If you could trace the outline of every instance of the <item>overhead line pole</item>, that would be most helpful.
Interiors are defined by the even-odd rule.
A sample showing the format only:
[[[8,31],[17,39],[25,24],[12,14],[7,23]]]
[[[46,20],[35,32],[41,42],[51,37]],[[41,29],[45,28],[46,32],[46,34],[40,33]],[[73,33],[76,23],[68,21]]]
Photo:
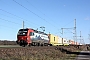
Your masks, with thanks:
[[[23,22],[23,30],[24,28],[24,20]]]
[[[76,36],[81,38],[76,40],[80,40],[79,43],[81,44],[85,44],[83,37],[82,39],[81,30],[80,32],[80,36]]]
[[[82,35],[81,37],[81,30],[80,33],[80,44],[82,39],[81,40]]]
[[[83,37],[82,39],[81,30],[80,33],[80,42],[81,44],[85,44]]]
[[[75,36],[75,42],[77,42],[77,37],[76,26],[76,18],[75,21],[75,28],[74,26],[75,34],[74,32]]]
[[[76,18],[74,21],[74,34],[73,32],[74,36],[74,41],[77,42],[77,36],[76,25]],[[62,35],[63,33],[63,29],[73,29],[71,28],[61,28],[62,30]]]

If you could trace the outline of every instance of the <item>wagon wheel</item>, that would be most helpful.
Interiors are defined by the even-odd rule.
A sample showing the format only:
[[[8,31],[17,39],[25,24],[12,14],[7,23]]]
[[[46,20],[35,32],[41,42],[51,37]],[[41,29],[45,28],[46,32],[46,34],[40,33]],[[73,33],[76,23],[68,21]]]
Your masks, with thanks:
[[[21,46],[25,47],[25,43],[24,45]]]
[[[31,45],[32,44],[27,45],[30,47]]]
[[[40,43],[37,43],[37,46],[40,46]]]
[[[44,44],[41,44],[41,46],[44,46]]]

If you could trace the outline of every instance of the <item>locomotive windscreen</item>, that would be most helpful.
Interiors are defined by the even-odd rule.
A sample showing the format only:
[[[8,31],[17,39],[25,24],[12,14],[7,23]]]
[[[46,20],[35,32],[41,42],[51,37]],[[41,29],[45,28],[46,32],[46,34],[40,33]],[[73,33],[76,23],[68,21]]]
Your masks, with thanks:
[[[18,35],[25,36],[27,35],[28,29],[21,29],[18,31]]]

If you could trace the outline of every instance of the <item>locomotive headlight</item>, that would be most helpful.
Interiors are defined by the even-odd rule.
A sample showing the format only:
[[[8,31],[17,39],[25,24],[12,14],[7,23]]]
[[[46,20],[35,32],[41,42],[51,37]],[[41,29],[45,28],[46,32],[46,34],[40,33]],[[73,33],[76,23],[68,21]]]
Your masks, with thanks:
[[[28,41],[28,38],[27,39]]]

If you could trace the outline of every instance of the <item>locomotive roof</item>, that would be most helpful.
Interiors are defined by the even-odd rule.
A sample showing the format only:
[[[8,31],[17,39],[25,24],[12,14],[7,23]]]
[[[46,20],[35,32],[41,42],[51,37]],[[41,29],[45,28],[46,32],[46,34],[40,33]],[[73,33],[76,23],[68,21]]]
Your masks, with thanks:
[[[30,28],[32,30],[33,30],[37,33],[48,35],[46,33],[39,31],[38,31],[34,29]],[[28,29],[29,29],[29,28],[25,28]]]
[[[21,29],[18,31],[27,31],[29,29]]]

